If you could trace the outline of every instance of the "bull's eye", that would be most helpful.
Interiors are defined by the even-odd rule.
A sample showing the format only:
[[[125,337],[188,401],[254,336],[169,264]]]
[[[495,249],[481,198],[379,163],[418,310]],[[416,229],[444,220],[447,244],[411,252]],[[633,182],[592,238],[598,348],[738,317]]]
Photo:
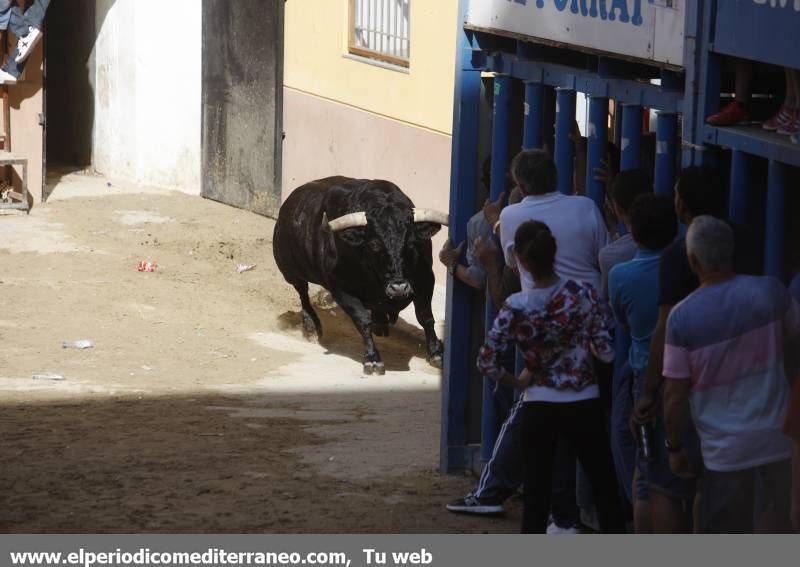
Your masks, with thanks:
[[[381,249],[381,245],[379,241],[375,240],[370,240],[368,243],[368,247],[371,252],[379,252]]]

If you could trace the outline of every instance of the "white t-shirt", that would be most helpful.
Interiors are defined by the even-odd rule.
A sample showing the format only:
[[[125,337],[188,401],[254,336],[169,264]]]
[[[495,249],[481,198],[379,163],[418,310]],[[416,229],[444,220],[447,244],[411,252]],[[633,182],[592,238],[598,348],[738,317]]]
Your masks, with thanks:
[[[550,229],[557,242],[557,251],[555,259],[555,270],[560,277],[590,284],[598,291],[602,289],[598,256],[601,249],[611,242],[603,217],[595,204],[591,199],[581,196],[569,196],[556,192],[543,195],[527,196],[519,203],[505,207],[500,216],[500,238],[508,266],[519,268],[522,290],[532,289],[534,284],[533,278],[522,266],[518,266],[514,252],[514,239],[517,229],[526,221],[535,220],[545,223]]]

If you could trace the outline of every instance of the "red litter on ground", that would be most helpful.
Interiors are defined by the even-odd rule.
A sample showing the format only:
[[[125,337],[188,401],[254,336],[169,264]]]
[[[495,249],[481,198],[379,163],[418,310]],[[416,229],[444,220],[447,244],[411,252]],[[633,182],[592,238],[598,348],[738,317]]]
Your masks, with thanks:
[[[140,261],[137,267],[138,271],[143,272],[155,272],[157,267],[155,262]]]

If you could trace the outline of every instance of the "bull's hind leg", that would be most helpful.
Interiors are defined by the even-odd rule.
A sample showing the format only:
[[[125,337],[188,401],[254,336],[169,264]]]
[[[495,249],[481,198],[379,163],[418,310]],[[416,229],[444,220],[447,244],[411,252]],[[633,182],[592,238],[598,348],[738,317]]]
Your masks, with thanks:
[[[368,375],[375,374],[381,375],[385,374],[385,368],[375,344],[372,334],[372,318],[370,312],[359,299],[343,292],[333,292],[334,299],[351,318],[356,328],[361,335],[365,345],[365,349],[363,368],[364,373]]]
[[[308,291],[309,287],[307,282],[301,282],[303,283],[293,284],[300,297],[302,309],[303,323],[303,332],[305,337],[312,339],[322,337],[322,330],[320,321],[316,313],[311,304]]]

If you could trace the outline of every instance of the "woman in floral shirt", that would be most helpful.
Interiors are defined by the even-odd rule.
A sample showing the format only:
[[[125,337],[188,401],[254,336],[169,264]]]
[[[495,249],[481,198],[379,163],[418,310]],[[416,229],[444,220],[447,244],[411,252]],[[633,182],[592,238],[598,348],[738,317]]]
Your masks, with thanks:
[[[525,502],[522,527],[523,533],[545,533],[550,507],[554,454],[559,436],[565,434],[575,449],[593,488],[602,532],[624,532],[624,523],[604,416],[593,366],[595,357],[607,363],[613,359],[613,348],[606,324],[607,313],[594,288],[588,284],[560,278],[554,271],[556,243],[548,227],[539,221],[529,221],[520,226],[515,236],[515,250],[519,263],[533,275],[535,288],[510,296],[500,311],[478,357],[478,367],[481,373],[502,384],[510,384],[524,390],[521,431],[526,464],[524,484]],[[499,362],[499,356],[513,342],[522,350],[526,368],[518,379],[507,373]]]

